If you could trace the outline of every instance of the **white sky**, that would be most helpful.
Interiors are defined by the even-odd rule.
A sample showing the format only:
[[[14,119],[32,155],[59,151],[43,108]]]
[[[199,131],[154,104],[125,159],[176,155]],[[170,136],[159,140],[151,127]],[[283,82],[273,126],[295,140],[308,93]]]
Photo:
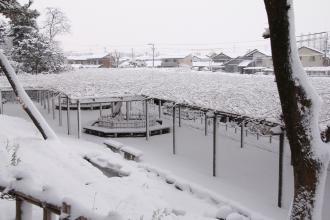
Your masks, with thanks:
[[[107,50],[137,48],[148,50],[147,43],[151,42],[155,43],[157,48],[199,48],[238,49],[246,47],[262,46],[268,44],[262,41],[261,35],[267,25],[267,20],[263,0],[91,0],[34,0],[34,7],[43,12],[46,7],[57,7],[62,9],[71,21],[72,29],[71,34],[59,38],[65,50],[84,51],[107,48]],[[330,0],[295,0],[296,22],[297,34],[315,32],[330,31]],[[19,0],[23,2],[28,0]]]

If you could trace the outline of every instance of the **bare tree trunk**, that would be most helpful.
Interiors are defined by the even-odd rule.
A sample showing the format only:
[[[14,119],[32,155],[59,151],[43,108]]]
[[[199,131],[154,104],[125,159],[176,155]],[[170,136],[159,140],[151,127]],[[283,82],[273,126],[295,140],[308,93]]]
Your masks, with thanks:
[[[48,139],[57,139],[57,137],[55,133],[50,127],[46,121],[34,105],[32,101],[23,88],[18,79],[15,72],[11,66],[10,65],[6,57],[0,52],[0,66],[7,78],[12,87],[14,92],[19,99],[20,102],[22,106],[25,111],[29,116],[35,125],[42,135],[45,140]]]
[[[294,182],[294,196],[290,215],[290,219],[296,220],[301,219],[307,220],[314,219],[321,219],[322,200],[327,167],[329,159],[329,152],[326,145],[322,142],[318,125],[318,118],[320,103],[320,99],[308,81],[307,76],[300,62],[296,45],[295,37],[292,0],[264,0],[268,17],[272,51],[273,60],[276,79],[287,135],[290,145],[293,160]]]

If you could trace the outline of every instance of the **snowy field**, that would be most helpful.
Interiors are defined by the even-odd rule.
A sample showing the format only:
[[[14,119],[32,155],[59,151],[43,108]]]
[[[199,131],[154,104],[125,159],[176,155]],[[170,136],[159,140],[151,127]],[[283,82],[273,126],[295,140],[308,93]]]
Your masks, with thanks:
[[[226,73],[199,72],[188,69],[142,69],[90,69],[51,75],[20,75],[19,77],[25,87],[35,87],[49,89],[62,92],[68,95],[72,98],[101,97],[117,97],[133,95],[144,95],[153,98],[159,98],[198,106],[241,115],[259,119],[267,119],[271,121],[279,121],[280,107],[276,85],[274,81],[274,76],[246,75]],[[310,77],[311,81],[324,101],[321,117],[321,121],[324,122],[330,118],[330,78],[326,77]],[[5,77],[1,77],[0,82],[0,87],[8,87],[9,85]]]
[[[151,165],[157,167],[183,179],[192,185],[197,184],[219,195],[226,201],[239,207],[245,207],[248,212],[254,213],[256,212],[273,219],[281,220],[286,218],[292,194],[292,168],[291,168],[287,144],[285,145],[286,151],[284,171],[284,207],[281,209],[277,208],[278,156],[277,152],[278,146],[278,140],[274,136],[271,144],[268,137],[261,137],[257,141],[256,136],[249,134],[245,139],[245,148],[240,149],[239,132],[235,133],[235,129],[229,127],[227,131],[224,126],[219,126],[217,156],[217,178],[212,177],[212,135],[204,136],[203,125],[197,120],[195,124],[190,121],[183,121],[183,126],[178,128],[177,143],[177,155],[172,156],[172,138],[171,134],[159,136],[152,136],[148,142],[143,138],[121,138],[116,140],[122,142],[142,151],[144,155],[142,163]],[[47,113],[38,103],[37,106],[55,131],[64,137],[66,133],[66,126],[59,127],[57,116],[56,120],[52,120],[52,115]],[[27,118],[24,112],[20,109],[18,105],[8,103],[4,107],[5,114]],[[99,110],[93,111],[82,111],[83,125],[88,124],[99,116]],[[106,139],[84,134],[82,139],[101,144]],[[71,111],[72,132],[72,136],[77,136],[76,123],[76,111]],[[330,180],[328,176],[324,207],[327,207],[330,203]],[[323,215],[324,220],[330,215],[329,210],[325,208]],[[64,113],[64,126],[66,118]],[[103,110],[105,115],[107,110]]]

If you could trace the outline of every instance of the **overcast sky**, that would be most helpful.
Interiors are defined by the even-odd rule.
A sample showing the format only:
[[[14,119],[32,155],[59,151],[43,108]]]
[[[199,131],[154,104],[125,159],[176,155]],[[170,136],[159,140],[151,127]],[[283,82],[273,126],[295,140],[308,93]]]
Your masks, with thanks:
[[[71,34],[59,38],[65,50],[85,51],[106,48],[110,50],[118,48],[149,48],[145,45],[150,42],[155,43],[158,48],[182,47],[187,48],[233,48],[239,49],[248,45],[252,47],[265,44],[262,40],[261,35],[267,25],[266,14],[262,0],[91,0],[34,0],[34,7],[42,13],[46,7],[57,7],[63,10],[71,22],[72,27]],[[313,32],[330,31],[330,0],[295,0],[296,22],[297,34]]]

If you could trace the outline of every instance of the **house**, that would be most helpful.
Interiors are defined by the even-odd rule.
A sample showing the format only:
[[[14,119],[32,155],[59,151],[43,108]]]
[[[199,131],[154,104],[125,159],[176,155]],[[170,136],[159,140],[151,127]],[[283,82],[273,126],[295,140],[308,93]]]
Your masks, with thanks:
[[[199,70],[197,71],[206,70],[210,70],[211,68],[212,61],[210,57],[206,55],[194,54],[196,55],[192,55],[192,69]]]
[[[99,54],[83,54],[67,56],[67,60],[68,64],[74,67],[85,68],[110,68],[114,66],[114,58],[108,53],[101,53]]]
[[[298,49],[299,56],[302,63],[304,67],[316,67],[325,66],[329,65],[329,58],[327,58],[325,57],[325,53],[316,49],[310,47],[304,46],[303,46]]]
[[[265,53],[261,52],[257,49],[250,51],[244,55],[243,56],[239,56],[224,63],[224,70],[227,72],[238,72],[243,74],[244,73],[251,73],[253,69],[255,70],[259,69],[255,67],[257,67],[272,68],[273,66],[272,57],[268,55]],[[246,72],[244,72],[244,69],[249,70]],[[254,68],[248,68],[249,67],[254,67]]]
[[[173,55],[165,55],[160,57],[161,59],[161,67],[182,67],[187,66],[191,67],[192,65],[192,56],[191,54],[187,55],[179,54],[175,54]]]
[[[231,57],[227,55],[222,52],[218,54],[212,56],[212,59],[214,63],[222,63],[222,64],[227,62],[232,59]]]

